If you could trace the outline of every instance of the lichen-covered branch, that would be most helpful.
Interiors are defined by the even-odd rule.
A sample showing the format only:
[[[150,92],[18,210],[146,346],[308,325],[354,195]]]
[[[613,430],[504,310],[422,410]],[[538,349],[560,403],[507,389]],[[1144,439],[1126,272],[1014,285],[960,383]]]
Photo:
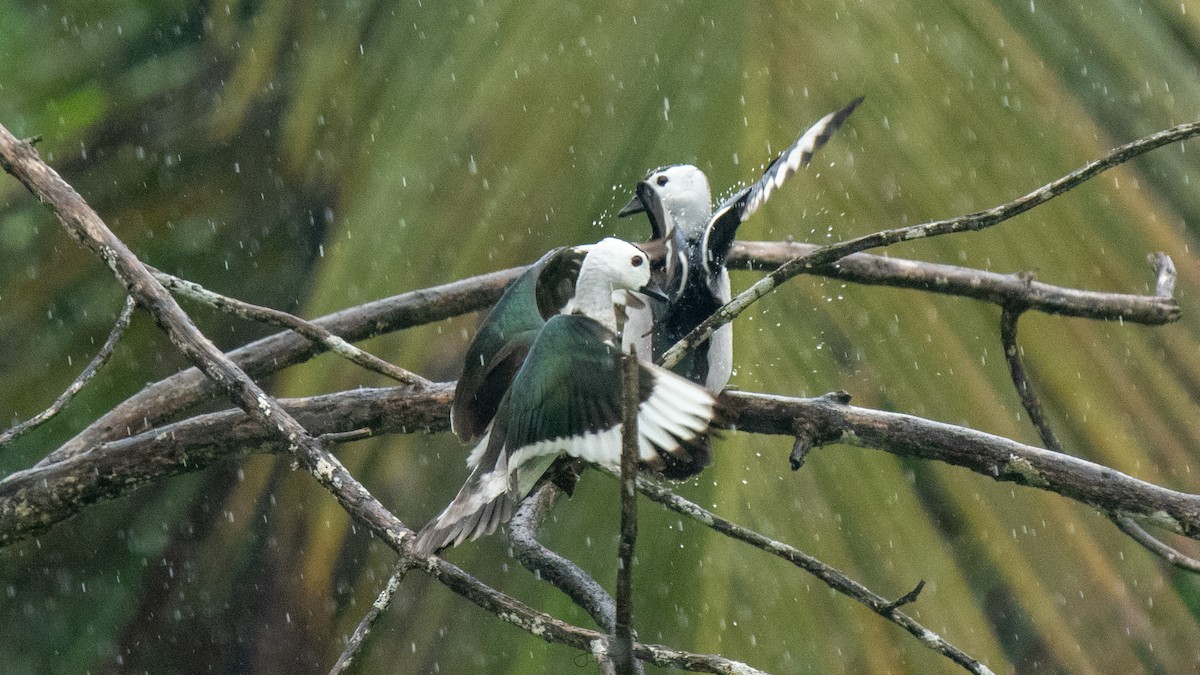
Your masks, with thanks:
[[[545,481],[525,499],[508,526],[509,538],[518,561],[541,579],[558,588],[593,618],[599,628],[606,633],[613,632],[615,625],[615,602],[604,588],[576,564],[542,545],[536,538],[537,529],[563,492],[551,482]]]
[[[422,567],[428,574],[465,598],[500,618],[549,642],[564,644],[591,654],[598,658],[607,657],[609,649],[609,636],[598,632],[579,628],[532,609],[520,602],[489,587],[455,566],[439,558],[431,556]],[[634,643],[633,652],[638,659],[663,667],[680,669],[694,672],[725,673],[731,675],[754,675],[763,673],[743,663],[715,655],[687,653],[659,645]]]
[[[815,447],[839,443],[875,449],[901,456],[951,463],[993,480],[1013,482],[1053,492],[1105,512],[1117,512],[1200,540],[1200,495],[1173,491],[1083,459],[1034,447],[995,435],[912,416],[846,405],[843,398],[826,396],[808,399],[743,392],[725,392],[719,399],[727,424],[743,432],[795,437],[797,420],[804,424]],[[0,480],[0,546],[27,538],[80,512],[89,505],[129,493],[146,484],[164,477],[197,470],[223,458],[240,456],[248,452],[283,452],[286,448],[237,410],[198,416],[118,441],[92,446],[86,454],[60,464],[27,469]],[[314,434],[370,429],[375,434],[447,431],[452,385],[444,384],[418,391],[410,387],[362,389],[282,402]]]
[[[256,305],[216,293],[194,282],[181,279],[146,265],[158,281],[171,291],[219,310],[244,319],[290,329],[320,344],[327,349],[367,369],[403,383],[426,386],[431,384],[428,380],[360,349],[320,326],[283,311]]]

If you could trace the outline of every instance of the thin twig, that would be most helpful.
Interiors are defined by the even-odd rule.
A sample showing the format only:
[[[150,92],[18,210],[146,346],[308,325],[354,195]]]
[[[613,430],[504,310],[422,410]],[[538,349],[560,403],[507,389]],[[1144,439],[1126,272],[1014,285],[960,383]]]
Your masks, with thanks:
[[[411,561],[402,557],[396,564],[384,588],[380,593],[349,639],[343,652],[330,671],[330,675],[339,675],[347,670],[368,636],[376,620],[388,607],[394,594],[402,580],[413,565]]]
[[[290,329],[364,368],[403,383],[426,387],[432,384],[429,380],[358,348],[319,325],[283,311],[256,305],[211,291],[197,283],[174,276],[146,265],[146,267],[163,286],[178,294],[226,313],[248,320]]]
[[[72,399],[95,375],[107,361],[130,324],[136,304],[132,296],[127,296],[122,310],[104,344],[75,380],[60,394],[50,407],[26,421],[17,424],[0,434],[0,449],[51,419],[69,403]]]
[[[1200,122],[1179,125],[1171,129],[1155,133],[1115,149],[1088,164],[1009,203],[965,216],[881,231],[835,244],[819,247],[810,253],[794,258],[771,272],[726,304],[663,354],[661,363],[668,367],[676,365],[685,352],[708,339],[716,329],[732,320],[755,302],[789,279],[805,271],[831,264],[853,253],[906,241],[968,231],[978,231],[997,224],[1051,200],[1103,172],[1150,150],[1200,134]]]
[[[1152,535],[1130,517],[1113,513],[1110,517],[1120,530],[1148,550],[1162,558],[1172,565],[1186,571],[1194,573],[1200,573],[1200,561],[1184,554]]]
[[[1020,398],[1022,404],[1047,449],[1057,452],[1062,452],[1063,448],[1049,423],[1036,393],[1030,384],[1020,354],[1020,347],[1017,341],[1017,325],[1023,309],[1013,306],[1005,306],[1001,312],[1000,331],[1003,350],[1008,364],[1012,382]]]
[[[638,479],[638,489],[649,498],[714,530],[790,562],[814,576],[834,590],[863,604],[874,612],[900,626],[919,639],[922,644],[942,654],[970,672],[977,673],[991,673],[987,667],[898,609],[905,599],[920,592],[923,583],[894,603],[848,577],[844,573],[789,545],[772,539],[727,520],[703,508],[648,480]]]
[[[1064,448],[1051,427],[1036,392],[1029,382],[1023,364],[1017,339],[1017,324],[1022,310],[1014,307],[1005,307],[1002,312],[1000,333],[1004,352],[1008,361],[1012,381],[1018,393],[1023,406],[1046,447],[1054,452],[1064,452]],[[1116,511],[1110,511],[1109,518],[1121,531],[1152,553],[1159,556],[1169,563],[1184,570],[1200,574],[1200,562],[1190,557],[1157,538],[1129,517]],[[1150,257],[1156,268],[1159,292],[1172,292],[1174,281],[1174,265],[1164,253]]]
[[[635,480],[637,476],[639,387],[639,364],[635,349],[631,348],[630,352],[621,356],[622,444],[619,481],[620,529],[616,594],[616,616],[613,641],[611,651],[616,672],[620,675],[631,675],[636,671],[632,650],[634,635],[632,624],[632,575],[637,533],[637,517]]]

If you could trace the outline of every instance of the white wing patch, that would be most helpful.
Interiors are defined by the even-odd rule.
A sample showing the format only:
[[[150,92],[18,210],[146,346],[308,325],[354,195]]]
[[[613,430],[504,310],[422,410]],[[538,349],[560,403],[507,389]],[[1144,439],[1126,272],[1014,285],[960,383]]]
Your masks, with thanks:
[[[712,394],[688,380],[658,367],[653,367],[651,374],[655,382],[650,397],[639,406],[638,415],[639,445],[639,460],[646,462],[657,460],[659,451],[674,452],[681,446],[681,440],[690,441],[705,433],[714,414],[715,400]],[[518,467],[541,456],[561,453],[603,466],[614,471],[619,470],[621,447],[621,428],[619,424],[605,430],[569,437],[541,441],[521,447],[514,452],[508,465]]]
[[[488,430],[472,450],[467,459],[467,464],[468,468],[473,469],[477,468],[487,448],[490,437],[491,427],[489,424]]]

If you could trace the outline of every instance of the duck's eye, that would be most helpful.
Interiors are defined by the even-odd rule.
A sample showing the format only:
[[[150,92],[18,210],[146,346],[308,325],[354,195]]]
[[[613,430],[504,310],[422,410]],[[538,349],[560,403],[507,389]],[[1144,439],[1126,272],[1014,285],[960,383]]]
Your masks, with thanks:
[[[642,266],[644,262],[644,258],[640,255],[636,255],[631,258],[631,265],[636,268]]]
[[[665,186],[668,182],[668,177],[664,175],[659,175],[656,180],[657,185],[661,186]]]

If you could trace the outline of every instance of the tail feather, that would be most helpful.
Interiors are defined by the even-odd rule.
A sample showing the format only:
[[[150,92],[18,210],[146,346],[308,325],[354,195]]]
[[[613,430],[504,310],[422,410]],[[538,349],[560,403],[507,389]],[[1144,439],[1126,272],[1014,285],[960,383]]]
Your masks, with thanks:
[[[514,479],[508,475],[506,462],[494,472],[482,474],[477,470],[471,475],[454,500],[449,506],[418,533],[414,545],[414,552],[424,557],[448,546],[457,546],[464,541],[493,533],[499,525],[509,520],[515,512],[517,491]]]

